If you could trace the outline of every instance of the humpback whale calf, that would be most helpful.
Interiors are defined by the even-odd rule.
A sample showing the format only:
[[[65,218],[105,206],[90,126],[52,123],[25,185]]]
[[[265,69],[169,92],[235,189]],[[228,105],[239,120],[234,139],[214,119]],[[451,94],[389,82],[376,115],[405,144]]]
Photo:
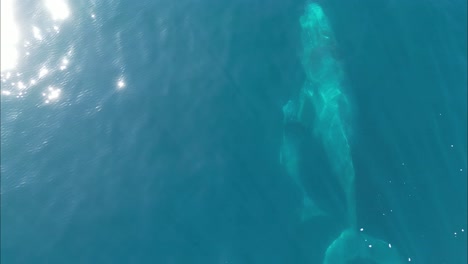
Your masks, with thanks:
[[[403,264],[403,260],[395,247],[391,247],[387,242],[370,236],[359,231],[357,225],[355,189],[355,173],[348,136],[350,130],[348,117],[350,110],[350,103],[343,91],[343,73],[342,68],[335,55],[334,49],[336,45],[332,30],[325,14],[320,6],[316,3],[308,2],[304,13],[300,18],[302,45],[302,52],[301,59],[306,78],[299,94],[287,102],[283,107],[284,122],[283,139],[280,155],[280,161],[286,172],[294,181],[303,196],[301,218],[303,222],[316,216],[331,214],[331,217],[343,217],[346,227],[341,233],[327,248],[323,258],[323,264],[329,264],[354,263],[358,262],[385,264]],[[305,174],[301,165],[311,157],[304,157],[303,145],[306,137],[311,137],[312,146],[322,150],[330,171],[324,174],[322,171]],[[341,201],[345,211],[339,215],[333,215],[334,209],[329,207]],[[304,178],[313,177],[315,186],[309,191],[305,189]],[[332,192],[340,193],[334,203],[325,201],[333,198]],[[321,186],[328,186],[325,191],[321,191]]]
[[[342,207],[346,202],[345,197],[335,190],[341,188],[340,184],[333,176],[331,165],[328,161],[327,155],[323,142],[317,137],[313,136],[311,126],[307,126],[298,119],[296,100],[289,100],[287,104],[283,107],[284,120],[283,131],[283,142],[280,154],[280,160],[285,169],[286,173],[292,178],[302,197],[301,220],[306,221],[317,216],[327,216],[331,215],[338,216],[342,218],[346,217],[346,210]],[[313,108],[307,111],[308,114],[313,113]]]

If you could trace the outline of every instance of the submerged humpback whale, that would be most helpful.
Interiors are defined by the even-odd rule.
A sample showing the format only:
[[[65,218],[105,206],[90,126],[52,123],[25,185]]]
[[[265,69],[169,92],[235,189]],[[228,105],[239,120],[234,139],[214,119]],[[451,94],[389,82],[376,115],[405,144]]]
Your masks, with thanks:
[[[284,122],[283,139],[280,156],[280,161],[288,175],[292,178],[303,196],[301,218],[303,222],[315,216],[331,214],[332,217],[343,217],[346,227],[336,239],[328,246],[323,259],[323,264],[330,264],[353,263],[357,261],[384,264],[396,264],[404,262],[397,250],[384,241],[365,234],[358,230],[357,225],[355,190],[355,172],[348,139],[349,129],[346,117],[350,111],[350,102],[342,90],[343,76],[342,68],[335,55],[334,48],[336,44],[328,19],[320,6],[315,3],[308,2],[300,19],[302,39],[302,64],[305,72],[306,80],[298,95],[287,102],[283,108]],[[304,157],[303,144],[306,137],[311,137],[312,146],[323,150],[323,154],[331,170],[325,176],[322,172],[304,175],[302,165],[311,157]],[[340,215],[333,215],[333,208],[329,207],[337,202],[341,202],[345,209]],[[303,177],[313,177],[315,185],[310,191],[306,190]],[[334,197],[333,192],[343,194],[334,203],[326,201]],[[320,192],[323,185],[326,191]]]

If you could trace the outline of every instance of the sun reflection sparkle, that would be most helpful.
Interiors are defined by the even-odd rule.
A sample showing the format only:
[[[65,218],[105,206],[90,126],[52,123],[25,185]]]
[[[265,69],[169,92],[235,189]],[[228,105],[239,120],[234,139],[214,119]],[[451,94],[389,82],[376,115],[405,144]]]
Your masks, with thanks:
[[[126,84],[125,83],[123,79],[119,79],[117,83],[117,89],[119,89],[119,90],[124,88]]]
[[[47,91],[46,91],[41,95],[43,95],[45,99],[45,103],[47,104],[58,100],[59,98],[61,93],[61,89],[52,87],[48,87]]]
[[[69,7],[68,6],[66,2],[62,0],[45,0],[45,5],[51,14],[53,20],[64,20],[69,17],[70,13]]]
[[[39,74],[39,78],[41,78],[48,74],[49,72],[50,71],[46,68],[44,67],[40,69]]]
[[[41,31],[38,27],[34,26],[33,25],[32,31],[33,29],[33,34],[34,38],[40,41],[43,40],[42,32]]]

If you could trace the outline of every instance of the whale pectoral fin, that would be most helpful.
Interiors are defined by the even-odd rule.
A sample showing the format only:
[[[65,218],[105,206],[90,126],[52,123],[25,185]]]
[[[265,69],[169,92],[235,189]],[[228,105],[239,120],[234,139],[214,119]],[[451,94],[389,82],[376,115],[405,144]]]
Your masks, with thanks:
[[[318,216],[325,216],[326,214],[323,210],[318,207],[308,196],[304,196],[301,214],[301,222],[304,222]]]
[[[403,263],[403,260],[396,249],[394,248],[388,243],[382,240],[348,229],[342,232],[340,236],[329,246],[326,252],[323,264],[343,264],[350,263],[357,260],[367,261],[371,263],[386,264],[398,264]]]

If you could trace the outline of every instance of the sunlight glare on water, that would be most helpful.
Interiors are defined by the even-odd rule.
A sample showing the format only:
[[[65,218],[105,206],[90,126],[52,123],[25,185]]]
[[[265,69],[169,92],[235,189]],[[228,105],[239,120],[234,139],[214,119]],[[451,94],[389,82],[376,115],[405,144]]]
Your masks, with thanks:
[[[1,9],[1,71],[12,69],[17,65],[18,61],[18,51],[16,45],[18,44],[19,36],[19,31],[14,19],[14,9],[13,0],[2,0]]]
[[[38,54],[52,54],[60,51],[56,49],[52,50],[46,48],[54,44],[61,32],[60,27],[64,21],[70,18],[71,11],[66,0],[42,0],[42,9],[48,12],[41,12],[38,9],[36,14],[43,13],[55,22],[44,24],[29,24],[22,25],[22,21],[18,21],[15,14],[23,10],[17,9],[15,0],[2,0],[1,7],[1,70],[2,88],[1,94],[8,97],[23,98],[34,85],[48,86],[43,93],[43,102],[47,104],[54,102],[58,102],[61,94],[61,88],[56,88],[55,81],[47,85],[54,77],[58,71],[63,71],[68,69],[72,53],[71,47],[63,54],[63,58],[55,67],[46,61],[50,58],[35,60]],[[31,28],[31,31],[27,31],[20,35],[19,28]]]
[[[34,88],[43,90],[40,99],[44,104],[59,103],[67,90],[67,79],[58,79],[58,73],[64,71],[66,75],[73,70],[74,63],[73,52],[75,43],[71,42],[65,47],[57,46],[57,42],[62,36],[67,34],[62,27],[66,23],[71,23],[72,11],[67,0],[40,0],[41,4],[34,14],[37,18],[31,24],[26,21],[18,21],[16,15],[24,11],[17,6],[15,0],[2,0],[1,7],[1,93],[5,100],[13,98],[23,98]],[[117,90],[123,90],[127,85],[122,72],[115,85]],[[62,59],[56,60],[56,54],[61,54]],[[39,23],[45,14],[45,23]],[[19,28],[31,29],[23,31],[21,35]],[[92,19],[96,17],[93,12]]]

